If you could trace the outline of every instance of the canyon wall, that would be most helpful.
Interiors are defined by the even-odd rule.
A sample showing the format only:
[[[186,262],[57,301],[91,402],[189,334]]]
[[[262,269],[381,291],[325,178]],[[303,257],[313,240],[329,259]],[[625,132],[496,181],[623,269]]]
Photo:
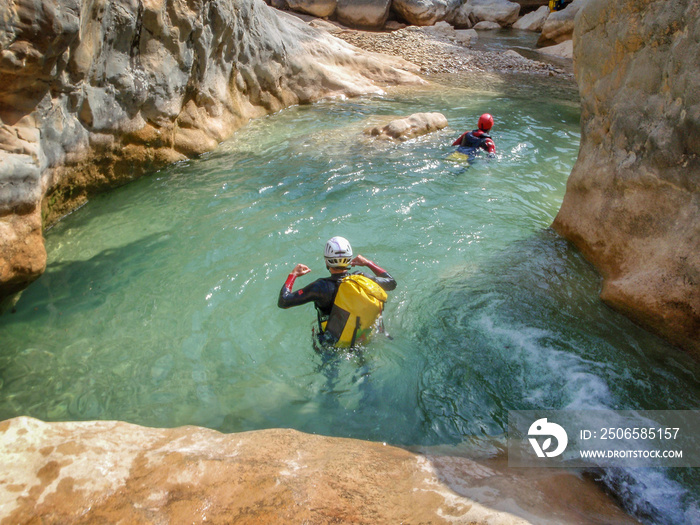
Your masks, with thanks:
[[[325,97],[382,92],[382,85],[422,82],[409,62],[359,50],[257,0],[18,0],[0,3],[0,300],[24,288],[44,271],[46,260],[42,228],[84,203],[92,194],[124,183],[159,167],[212,149],[250,119],[293,105],[313,102]]]
[[[552,227],[575,244],[604,276],[601,297],[606,303],[675,344],[700,356],[700,151],[700,4],[695,0],[590,0],[577,15],[574,36],[574,59],[582,106],[582,136],[579,156],[568,181],[565,198]]]

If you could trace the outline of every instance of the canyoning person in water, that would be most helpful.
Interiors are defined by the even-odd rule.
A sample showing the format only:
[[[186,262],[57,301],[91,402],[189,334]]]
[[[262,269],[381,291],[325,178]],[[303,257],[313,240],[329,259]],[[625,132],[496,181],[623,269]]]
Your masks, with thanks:
[[[385,292],[396,289],[397,283],[389,273],[361,255],[353,256],[351,245],[345,238],[336,236],[327,241],[324,252],[326,266],[330,273],[329,277],[321,278],[296,291],[292,291],[295,279],[312,271],[307,265],[297,264],[289,275],[279,294],[278,304],[279,308],[287,308],[313,302],[318,313],[318,331],[315,336],[317,341],[324,347],[354,347],[365,342],[376,324],[381,322],[381,313],[387,297]],[[349,269],[354,266],[364,266],[370,269],[374,275],[367,275],[360,272],[350,273]]]
[[[459,149],[470,155],[474,155],[479,149],[483,149],[491,156],[495,154],[495,143],[488,133],[493,126],[494,122],[493,117],[487,113],[483,113],[478,120],[478,128],[474,130],[466,132],[453,142],[452,146],[459,146]]]

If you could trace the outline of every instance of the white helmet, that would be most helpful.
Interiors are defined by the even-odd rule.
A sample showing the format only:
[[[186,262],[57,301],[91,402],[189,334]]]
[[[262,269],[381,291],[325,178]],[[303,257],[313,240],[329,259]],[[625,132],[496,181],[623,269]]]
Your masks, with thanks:
[[[351,245],[345,238],[337,236],[327,241],[325,246],[324,255],[327,267],[338,268],[345,268],[349,267],[353,256]]]

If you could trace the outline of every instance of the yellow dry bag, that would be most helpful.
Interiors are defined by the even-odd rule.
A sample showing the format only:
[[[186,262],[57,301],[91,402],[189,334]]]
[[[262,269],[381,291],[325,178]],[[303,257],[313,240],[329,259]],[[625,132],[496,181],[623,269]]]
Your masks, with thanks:
[[[354,274],[343,278],[339,285],[331,312],[327,322],[321,328],[336,338],[335,347],[352,347],[363,342],[367,339],[382,311],[388,296],[382,287],[371,279],[361,274]]]

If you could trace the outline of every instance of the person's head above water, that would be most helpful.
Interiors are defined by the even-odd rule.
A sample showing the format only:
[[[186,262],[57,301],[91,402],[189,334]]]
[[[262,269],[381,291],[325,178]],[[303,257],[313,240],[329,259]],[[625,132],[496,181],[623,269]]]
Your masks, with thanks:
[[[325,246],[324,255],[326,266],[329,270],[333,269],[343,271],[350,267],[353,256],[351,245],[347,239],[339,236],[335,236],[327,241]]]
[[[478,128],[485,132],[489,131],[493,126],[494,122],[493,118],[489,113],[485,113],[480,116],[478,123]]]

